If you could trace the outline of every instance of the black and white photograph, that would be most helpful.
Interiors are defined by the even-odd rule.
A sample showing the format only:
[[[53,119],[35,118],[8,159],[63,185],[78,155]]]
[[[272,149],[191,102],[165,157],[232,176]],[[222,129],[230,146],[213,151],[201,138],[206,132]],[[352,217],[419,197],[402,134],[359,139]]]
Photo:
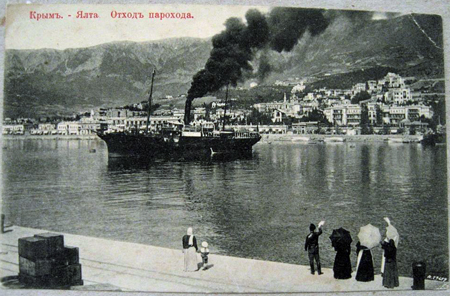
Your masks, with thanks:
[[[89,4],[33,3],[18,2],[7,5],[2,24],[4,28],[1,157],[0,290],[7,293],[24,292],[72,291],[223,294],[312,293],[415,293],[418,289],[444,293],[449,289],[448,188],[446,128],[446,42],[447,16],[431,10],[379,8],[351,7],[342,10],[331,5],[312,6],[302,2],[290,5],[257,3],[228,5],[216,3]]]

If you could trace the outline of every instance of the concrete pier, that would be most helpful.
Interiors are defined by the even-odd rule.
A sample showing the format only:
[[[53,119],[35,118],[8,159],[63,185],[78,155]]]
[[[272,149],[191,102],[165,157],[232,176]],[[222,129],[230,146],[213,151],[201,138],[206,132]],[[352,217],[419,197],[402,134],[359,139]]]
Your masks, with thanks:
[[[375,280],[369,283],[357,282],[354,277],[347,280],[335,280],[331,269],[323,268],[324,275],[311,275],[308,266],[271,262],[210,254],[209,259],[210,268],[206,271],[188,272],[183,272],[183,256],[180,237],[180,249],[171,249],[118,241],[62,233],[66,244],[78,247],[80,251],[80,260],[84,285],[71,288],[75,290],[98,290],[121,291],[211,293],[254,293],[299,292],[352,291],[392,291],[382,286],[382,280],[380,275],[376,275]],[[18,239],[48,231],[14,226],[11,232],[0,234],[0,279],[16,277],[19,271],[18,260]],[[426,289],[449,289],[448,282],[442,282],[426,280]],[[413,283],[412,278],[400,277],[400,286],[393,290],[410,290]],[[7,281],[2,281],[1,289],[10,289],[15,287],[8,286]],[[200,254],[197,262],[201,262]]]

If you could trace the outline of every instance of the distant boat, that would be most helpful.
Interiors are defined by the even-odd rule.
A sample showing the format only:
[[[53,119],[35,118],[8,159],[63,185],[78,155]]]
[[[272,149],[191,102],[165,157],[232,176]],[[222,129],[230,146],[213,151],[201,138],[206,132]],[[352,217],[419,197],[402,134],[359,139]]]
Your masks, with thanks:
[[[296,137],[292,138],[292,142],[307,142],[311,140],[311,138],[309,137],[299,136],[301,137]]]
[[[418,138],[403,137],[401,138],[389,138],[388,143],[403,143],[407,144],[412,143],[418,143],[422,141]]]
[[[324,142],[328,143],[337,142],[345,142],[346,140],[345,138],[341,137],[326,137],[328,138],[324,138]]]
[[[388,143],[404,143],[403,140],[403,138],[394,137],[396,138],[390,137],[392,138],[388,138]]]
[[[89,153],[96,153],[96,149],[91,149],[90,148]]]

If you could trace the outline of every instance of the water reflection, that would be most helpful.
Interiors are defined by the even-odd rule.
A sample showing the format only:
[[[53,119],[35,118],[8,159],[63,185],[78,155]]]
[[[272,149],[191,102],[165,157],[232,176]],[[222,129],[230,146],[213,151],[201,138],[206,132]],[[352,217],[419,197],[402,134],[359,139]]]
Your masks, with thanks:
[[[5,141],[3,155],[3,209],[15,224],[57,231],[97,236],[174,248],[179,248],[180,238],[191,225],[200,240],[208,240],[214,253],[301,264],[308,264],[307,255],[300,249],[310,224],[325,219],[326,225],[321,242],[323,266],[332,266],[335,253],[327,239],[333,228],[343,227],[349,230],[355,241],[360,226],[370,223],[384,231],[385,223],[382,218],[388,215],[400,232],[401,240],[398,255],[400,274],[410,275],[411,261],[420,259],[427,261],[430,273],[447,276],[447,176],[445,147],[425,147],[414,145],[367,144],[359,143],[350,147],[349,143],[312,145],[293,144],[256,145],[251,158],[212,158],[192,160],[148,160],[140,158],[110,158],[102,141]],[[375,266],[378,271],[382,251],[378,247],[374,251]]]

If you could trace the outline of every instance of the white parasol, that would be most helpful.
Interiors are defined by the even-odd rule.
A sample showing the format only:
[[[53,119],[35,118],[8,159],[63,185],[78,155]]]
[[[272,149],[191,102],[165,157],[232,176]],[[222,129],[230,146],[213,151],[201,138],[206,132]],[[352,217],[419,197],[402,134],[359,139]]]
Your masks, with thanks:
[[[385,217],[384,219],[388,224],[388,226],[386,228],[386,237],[389,241],[390,239],[394,240],[394,243],[396,248],[398,247],[399,239],[399,234],[397,230],[391,223],[389,219],[390,218]]]
[[[362,245],[370,249],[374,248],[375,246],[379,245],[379,244],[381,240],[381,234],[378,228],[370,224],[368,224],[360,228],[360,232],[358,233],[358,237],[361,244]]]

